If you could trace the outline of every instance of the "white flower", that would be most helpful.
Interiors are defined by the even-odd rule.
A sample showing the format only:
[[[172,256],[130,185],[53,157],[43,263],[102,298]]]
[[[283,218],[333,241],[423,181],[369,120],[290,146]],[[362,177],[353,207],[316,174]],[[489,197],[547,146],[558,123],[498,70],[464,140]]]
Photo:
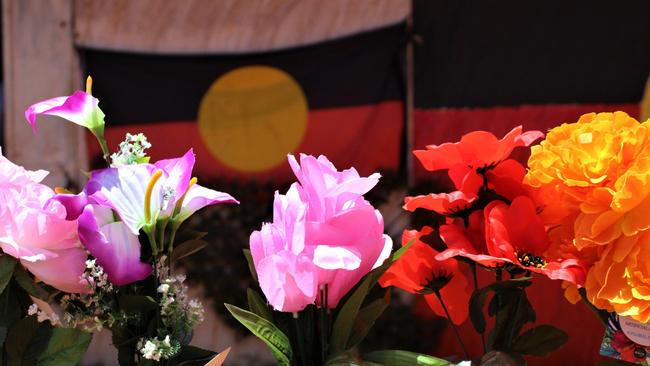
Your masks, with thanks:
[[[38,310],[39,310],[37,305],[35,304],[33,304],[29,306],[28,311],[28,315],[32,316],[33,315],[37,314]]]
[[[166,294],[169,290],[170,287],[169,284],[162,284],[157,288],[157,292],[160,293]]]
[[[96,260],[94,259],[88,259],[90,260],[86,260],[85,264],[87,269],[91,269],[91,270],[95,268],[95,264]]]
[[[144,344],[144,345],[141,350],[141,353],[145,359],[159,361],[161,356],[159,352],[157,352],[157,348],[156,344],[149,340]]]

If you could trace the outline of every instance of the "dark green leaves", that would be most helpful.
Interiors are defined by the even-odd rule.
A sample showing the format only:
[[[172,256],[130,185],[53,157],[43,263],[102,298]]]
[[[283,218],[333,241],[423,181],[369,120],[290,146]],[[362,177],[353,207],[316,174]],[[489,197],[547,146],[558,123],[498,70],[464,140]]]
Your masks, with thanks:
[[[174,248],[172,253],[171,260],[174,262],[191,255],[201,250],[206,247],[208,243],[204,240],[198,239],[194,239],[182,243],[178,245]]]
[[[245,249],[244,248],[243,253],[247,261],[247,262],[251,275],[256,282],[259,282],[252,257],[251,251],[249,249]]]
[[[495,298],[498,294],[499,297],[517,288],[522,289],[530,285],[530,278],[520,278],[503,281],[499,281],[478,290],[473,293],[470,299],[469,310],[470,318],[475,329],[480,333],[485,332],[486,323],[483,311],[484,306],[489,294],[494,292]],[[490,315],[495,315],[498,308],[502,308],[506,302],[500,300],[491,307]]]
[[[47,300],[49,293],[40,286],[36,284],[34,280],[27,272],[22,266],[17,266],[14,273],[16,282],[30,295],[43,300]]]
[[[289,340],[285,334],[273,324],[258,315],[229,304],[225,304],[226,308],[238,321],[252,332],[256,336],[262,340],[267,345],[278,362],[282,366],[290,366],[292,358],[292,351]]]
[[[38,359],[38,366],[59,366],[74,365],[78,364],[89,345],[92,338],[90,334],[76,329],[64,328],[56,328],[52,330],[52,335],[46,349]]]
[[[371,278],[371,276],[366,276],[353,293],[341,308],[337,317],[334,323],[330,343],[330,355],[336,355],[341,352],[345,351],[350,337],[355,320],[363,302],[369,290]]]
[[[11,257],[7,255],[2,255],[0,258],[0,293],[4,292],[5,289],[9,283],[12,277],[16,264],[16,260]]]
[[[48,323],[39,323],[35,316],[29,316],[18,321],[9,329],[5,345],[5,349],[10,365],[14,366],[25,365],[32,365],[36,364],[38,355],[47,347],[48,341],[52,330]]]
[[[568,335],[563,331],[550,325],[540,325],[525,332],[516,339],[513,346],[513,351],[522,354],[538,356],[545,356],[558,349],[568,341]]]
[[[266,302],[262,298],[256,291],[249,288],[247,291],[247,295],[249,307],[249,310],[253,313],[261,317],[270,322],[273,322],[273,317],[271,312]]]

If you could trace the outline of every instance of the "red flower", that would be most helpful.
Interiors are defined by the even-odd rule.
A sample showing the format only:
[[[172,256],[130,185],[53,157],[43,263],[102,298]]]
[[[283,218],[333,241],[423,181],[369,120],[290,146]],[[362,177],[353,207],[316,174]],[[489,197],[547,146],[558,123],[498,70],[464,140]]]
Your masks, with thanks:
[[[485,231],[483,211],[479,210],[474,212],[469,216],[468,227],[463,227],[463,223],[458,220],[454,223],[443,225],[439,228],[440,236],[448,248],[435,257],[439,260],[445,260],[454,257],[459,256],[467,258],[477,263],[487,267],[495,267],[504,264],[504,259],[495,257],[488,253],[485,237]]]
[[[460,324],[466,320],[468,315],[468,303],[472,292],[466,274],[461,271],[456,260],[452,259],[440,261],[435,258],[438,252],[421,239],[432,233],[433,229],[429,227],[423,227],[421,231],[413,230],[405,230],[402,239],[403,246],[413,240],[411,245],[398,261],[394,263],[380,279],[379,284],[383,287],[394,286],[415,294],[426,294],[425,299],[434,312],[441,316],[446,316],[444,310],[436,296],[435,291],[439,292],[450,314],[452,323]]]
[[[494,267],[510,263],[529,271],[542,274],[552,279],[560,279],[582,286],[586,275],[586,266],[578,260],[573,258],[563,259],[550,258],[550,242],[544,225],[541,219],[537,214],[535,205],[529,197],[520,196],[515,198],[510,205],[502,201],[493,201],[485,207],[484,211],[476,211],[471,214],[468,221],[468,227],[463,227],[458,222],[440,226],[440,235],[448,248],[435,257],[440,260],[444,260],[457,256],[468,258],[483,266]]]
[[[544,257],[550,245],[550,241],[547,235],[545,226],[537,213],[536,207],[531,199],[525,196],[518,196],[509,205],[501,201],[493,201],[484,208],[485,224],[485,237],[488,253],[493,256],[514,264],[524,269],[545,275],[551,279],[558,279],[565,280],[580,286],[584,283],[586,272],[584,265],[576,259],[568,259],[564,260]]]
[[[492,133],[484,131],[474,131],[463,136],[458,143],[446,143],[439,145],[428,145],[425,150],[417,150],[413,152],[427,170],[432,171],[451,168],[457,165],[465,166],[471,169],[486,168],[508,158],[514,148],[521,146],[528,146],[545,135],[539,131],[528,131],[522,134],[522,125],[513,129],[499,141]]]
[[[412,212],[419,208],[433,211],[445,215],[450,215],[469,208],[473,202],[477,199],[477,195],[468,195],[461,191],[455,191],[450,193],[431,194],[412,197],[407,196],[405,199],[404,209]]]
[[[476,174],[472,175],[468,174],[462,177],[455,175],[453,170],[449,170],[449,174],[458,190],[450,193],[431,194],[412,197],[405,197],[405,203],[403,208],[412,212],[419,208],[431,210],[444,215],[450,215],[466,209],[470,207],[472,203],[476,201],[478,192],[483,183],[482,178]]]
[[[537,189],[533,187],[523,184],[524,177],[526,173],[526,168],[516,160],[511,159],[507,159],[486,172],[486,176],[488,183],[488,187],[494,191],[500,196],[512,201],[519,196],[527,196],[536,201]]]

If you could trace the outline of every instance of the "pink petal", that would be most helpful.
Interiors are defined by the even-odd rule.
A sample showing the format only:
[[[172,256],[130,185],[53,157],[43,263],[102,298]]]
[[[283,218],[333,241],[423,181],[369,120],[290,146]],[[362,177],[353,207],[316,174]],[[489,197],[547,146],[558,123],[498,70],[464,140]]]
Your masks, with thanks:
[[[110,282],[117,285],[124,285],[144,279],[152,272],[151,265],[140,262],[140,243],[137,235],[132,234],[123,222],[113,222],[104,224],[100,227],[96,218],[106,218],[106,214],[102,212],[110,209],[98,206],[88,205],[79,218],[79,235],[82,243],[104,269],[108,276]]]
[[[85,263],[87,256],[85,252],[82,248],[72,248],[56,252],[58,253],[56,258],[33,262],[22,260],[20,263],[39,279],[47,284],[65,292],[76,293],[90,293],[88,282],[81,277],[86,268]]]

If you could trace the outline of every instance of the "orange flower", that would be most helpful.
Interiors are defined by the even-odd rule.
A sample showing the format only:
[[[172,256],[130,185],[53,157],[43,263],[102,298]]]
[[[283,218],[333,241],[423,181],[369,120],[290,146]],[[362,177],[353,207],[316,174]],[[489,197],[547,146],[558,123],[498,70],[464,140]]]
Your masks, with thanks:
[[[599,308],[629,316],[644,322],[650,320],[650,279],[650,269],[637,260],[650,254],[650,238],[650,124],[638,122],[623,112],[584,114],[576,123],[564,124],[551,130],[539,145],[532,147],[525,182],[539,189],[539,195],[543,209],[542,217],[545,223],[553,228],[549,233],[554,251],[592,265],[587,275],[585,286],[588,299]]]
[[[379,284],[383,287],[394,286],[414,294],[425,294],[425,300],[437,315],[446,316],[444,310],[434,292],[438,290],[450,314],[452,323],[461,324],[466,320],[468,315],[468,305],[472,290],[466,275],[458,266],[458,262],[454,259],[439,261],[435,259],[438,252],[423,241],[425,237],[433,233],[433,229],[429,227],[423,227],[421,231],[413,230],[405,230],[402,239],[403,246],[413,240],[411,245],[398,261],[394,263],[380,279]]]

